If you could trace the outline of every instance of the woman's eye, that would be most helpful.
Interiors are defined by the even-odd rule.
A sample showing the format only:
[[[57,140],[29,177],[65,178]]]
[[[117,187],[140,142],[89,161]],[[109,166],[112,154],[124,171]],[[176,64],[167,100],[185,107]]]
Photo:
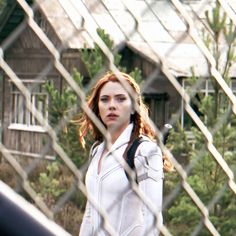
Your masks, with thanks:
[[[109,101],[108,100],[108,98],[104,97],[100,98],[100,101],[105,102]]]
[[[118,100],[120,102],[122,102],[126,100],[126,97],[118,97],[117,101]]]

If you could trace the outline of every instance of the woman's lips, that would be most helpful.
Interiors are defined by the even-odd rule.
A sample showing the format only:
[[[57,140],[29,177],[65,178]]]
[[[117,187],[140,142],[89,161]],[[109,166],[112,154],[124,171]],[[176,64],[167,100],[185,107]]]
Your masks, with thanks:
[[[107,115],[107,118],[112,120],[117,118],[119,116],[113,113],[111,113]]]

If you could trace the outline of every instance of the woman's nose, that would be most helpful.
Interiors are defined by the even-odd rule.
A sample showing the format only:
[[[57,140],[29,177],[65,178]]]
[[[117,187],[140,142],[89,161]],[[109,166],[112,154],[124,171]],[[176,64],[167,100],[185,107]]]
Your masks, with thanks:
[[[116,108],[115,103],[116,102],[112,99],[111,99],[109,104],[109,108],[110,110],[114,110]]]

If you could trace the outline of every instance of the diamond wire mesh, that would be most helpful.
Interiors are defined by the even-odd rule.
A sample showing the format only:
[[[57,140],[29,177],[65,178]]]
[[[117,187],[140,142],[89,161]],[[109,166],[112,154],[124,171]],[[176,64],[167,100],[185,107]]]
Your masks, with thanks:
[[[30,92],[24,85],[20,79],[10,67],[4,59],[4,52],[11,44],[15,39],[26,27],[30,27],[48,50],[53,58],[52,62],[38,76],[42,78],[46,75],[52,67],[55,67],[62,77],[76,93],[80,100],[80,106],[89,116],[106,137],[106,132],[104,128],[97,118],[89,109],[85,101],[85,95],[61,62],[60,54],[63,48],[57,48],[39,26],[34,19],[34,13],[37,9],[45,1],[40,1],[31,8],[25,1],[17,0],[18,3],[24,11],[27,18],[7,40],[5,40],[1,47],[1,67],[4,72],[17,87],[25,98],[27,108],[35,117],[51,138],[53,150],[61,159],[72,173],[74,180],[69,188],[52,208],[48,207],[29,182],[29,174],[34,171],[40,160],[35,160],[30,164],[26,170],[20,165],[6,147],[0,142],[0,149],[4,159],[8,161],[21,179],[21,186],[40,209],[50,218],[54,218],[56,214],[72,196],[74,192],[80,190],[87,196],[85,187],[83,182],[84,174],[81,168],[79,170],[58,142],[57,134],[67,122],[74,116],[73,111],[66,120],[62,120],[56,128],[52,128],[32,103],[30,97]],[[168,60],[159,54],[154,48],[147,36],[142,32],[140,18],[137,13],[134,5],[127,1],[119,1],[135,21],[135,25],[132,31],[128,34],[114,17],[111,18],[124,34],[127,41],[136,32],[148,46],[150,51],[154,54],[155,59],[159,62],[158,66],[162,72],[175,88],[181,96],[184,102],[186,110],[204,136],[207,141],[207,148],[224,172],[228,179],[228,184],[233,193],[236,194],[236,185],[234,179],[234,174],[220,153],[214,145],[213,140],[214,129],[216,130],[221,120],[215,125],[213,130],[209,131],[190,105],[191,98],[194,94],[188,93],[180,84],[176,78],[171,72]],[[167,201],[163,204],[167,206],[176,198],[179,193],[180,185],[184,189],[197,207],[202,215],[202,220],[196,227],[193,235],[197,235],[204,225],[212,235],[220,235],[209,216],[209,209],[221,196],[226,187],[226,183],[217,193],[206,207],[188,182],[188,176],[197,161],[201,160],[202,156],[200,151],[198,159],[193,161],[185,168],[170,154],[173,163],[181,179],[181,184],[174,189],[169,195]],[[215,60],[199,36],[192,19],[181,3],[182,2],[171,0],[172,6],[182,18],[188,29],[188,33],[206,58],[210,66],[212,75],[232,104],[232,110],[235,115],[236,109],[236,103],[235,96],[217,69]],[[90,11],[96,9],[96,4],[89,8],[85,3],[71,0],[67,2],[74,8],[77,14],[81,16],[87,24],[87,28],[84,29],[90,37],[100,48],[106,56],[109,62],[109,69],[117,73],[118,69],[113,62],[113,52],[110,51],[98,35],[96,31],[97,23]],[[107,221],[106,213],[96,203],[95,199],[89,199],[102,216],[104,220],[104,228],[112,235],[117,235]],[[70,15],[67,8],[69,6],[62,1],[58,1],[64,10],[75,29],[71,37],[80,30],[74,17]],[[219,1],[222,6],[235,24],[235,15],[226,1]],[[138,191],[138,186],[134,183],[132,187],[143,200],[151,210],[153,205]],[[168,229],[165,225],[161,227],[157,223],[156,227],[159,227],[163,235],[171,235]],[[146,86],[155,79],[159,69],[147,79]],[[152,11],[152,2],[146,1],[147,7],[145,11]],[[186,38],[184,33],[176,43],[180,43]],[[169,152],[165,147],[163,143],[160,144],[164,152]],[[222,120],[227,119],[228,113],[226,113]],[[199,87],[196,84],[194,92]],[[107,6],[102,1],[101,3],[105,7]],[[45,145],[45,151],[49,148]],[[204,4],[209,3],[204,0]],[[160,131],[156,128],[159,135]],[[179,47],[177,44],[173,47]],[[177,122],[172,120],[171,123]],[[125,166],[126,170],[129,167]]]

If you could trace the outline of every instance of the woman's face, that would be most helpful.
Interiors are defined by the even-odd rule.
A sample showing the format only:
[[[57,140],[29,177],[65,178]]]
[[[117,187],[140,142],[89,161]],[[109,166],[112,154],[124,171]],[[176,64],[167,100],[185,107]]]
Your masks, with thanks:
[[[114,82],[108,81],[102,88],[100,92],[98,104],[99,114],[101,118],[101,119],[109,131],[119,131],[121,132],[129,125],[130,121],[130,116],[134,113],[131,99],[126,91],[119,82]]]

